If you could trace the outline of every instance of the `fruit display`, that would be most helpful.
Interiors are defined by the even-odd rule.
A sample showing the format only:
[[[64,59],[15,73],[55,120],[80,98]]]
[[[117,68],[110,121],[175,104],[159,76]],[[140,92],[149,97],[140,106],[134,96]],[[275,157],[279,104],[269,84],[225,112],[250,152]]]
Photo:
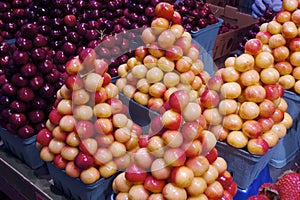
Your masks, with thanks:
[[[298,2],[294,0],[292,1],[283,1],[282,10],[277,13],[271,21],[260,24],[259,30],[256,35],[253,35],[253,37],[258,39],[262,42],[263,46],[263,50],[272,54],[274,58],[274,68],[278,71],[280,76],[279,81],[280,85],[282,85],[284,89],[292,91],[298,94],[300,93],[299,87],[300,83],[298,73],[298,39],[299,41],[298,34],[299,22],[298,16],[299,12],[298,8]]]
[[[98,47],[97,52],[109,65],[108,73],[113,77],[118,76],[117,67],[121,64],[127,62],[128,58],[133,56],[135,49],[140,37],[133,32],[128,33],[127,30],[148,27],[154,16],[154,7],[160,1],[145,1],[145,2],[122,0],[106,4],[101,1],[51,1],[47,0],[43,1],[30,0],[28,1],[9,1],[1,2],[1,35],[5,43],[1,45],[1,74],[2,78],[1,85],[2,102],[1,109],[1,119],[2,127],[8,129],[10,133],[16,134],[21,126],[26,125],[18,132],[23,132],[23,138],[32,136],[45,126],[45,120],[53,106],[56,91],[61,87],[64,81],[67,62],[86,48],[94,48]],[[211,19],[209,23],[213,24],[213,18],[208,7],[204,2],[188,1],[183,1],[184,7],[189,10],[192,6],[194,11],[205,10],[202,17],[206,19]],[[34,96],[24,101],[17,97],[16,90],[29,96]],[[181,24],[181,17],[176,10],[173,19]],[[6,40],[11,38],[15,40],[11,47],[7,46]],[[177,5],[175,1],[170,1],[173,6]],[[20,121],[19,125],[13,126],[17,123],[12,121]],[[35,97],[40,91],[42,96]],[[23,67],[25,72],[20,71],[21,66]],[[187,25],[191,24],[185,21]],[[8,122],[10,118],[12,123]]]
[[[259,190],[257,195],[251,196],[247,199],[250,200],[261,200],[259,199],[270,200],[281,199],[290,200],[299,199],[300,197],[300,187],[299,189],[300,183],[300,175],[298,170],[288,170],[281,174],[281,175],[275,183],[266,183],[260,186]]]
[[[258,22],[252,25],[250,28],[243,37],[242,41],[239,44],[239,50],[243,51],[244,50],[244,46],[247,40],[251,39],[256,37],[256,35],[259,31],[261,25],[265,23],[267,23],[273,20],[273,19],[276,14],[269,6],[264,13],[264,15],[263,16],[258,18]]]
[[[217,140],[213,133],[207,129],[207,124],[204,114],[206,108],[214,106],[213,102],[208,98],[216,93],[203,94],[208,90],[204,91],[201,99],[198,91],[202,83],[200,75],[203,71],[203,66],[195,68],[193,62],[200,63],[199,56],[199,49],[191,44],[191,38],[181,25],[172,23],[172,13],[160,11],[169,8],[170,4],[159,3],[155,9],[157,18],[152,21],[150,28],[144,30],[142,36],[145,46],[138,47],[135,52],[135,57],[129,58],[127,63],[118,67],[120,78],[115,82],[120,91],[140,104],[159,113],[151,119],[149,132],[139,138],[139,148],[132,155],[132,161],[128,167],[114,179],[113,188],[115,195],[115,199],[191,199],[195,198],[212,199],[233,198],[237,190],[237,186],[231,175],[227,170],[227,164],[225,160],[218,156],[218,152],[215,147]],[[193,83],[197,76],[199,81],[193,90]],[[179,45],[179,41],[185,40],[184,46]],[[159,99],[158,103],[153,103],[153,98]],[[177,33],[177,40],[174,33]],[[155,86],[154,90],[150,89]]]
[[[296,2],[284,2],[283,8],[272,21],[262,24],[255,38],[249,39],[245,44],[243,53],[235,57],[228,57],[224,63],[225,67],[220,69],[212,79],[211,82],[217,82],[213,85],[218,85],[222,82],[221,86],[214,89],[218,91],[221,97],[218,107],[219,113],[222,117],[222,126],[212,127],[212,130],[219,140],[225,141],[232,146],[239,148],[246,148],[250,153],[262,155],[277,144],[280,138],[284,137],[293,122],[291,115],[286,112],[288,107],[287,103],[283,97],[284,90],[293,90],[297,91],[296,80],[292,72],[296,72],[297,68],[295,60],[298,51],[289,49],[296,46],[292,41],[297,40],[298,28],[292,20],[292,15],[297,12]],[[287,15],[289,17],[282,17]]]
[[[291,127],[293,121],[290,115],[286,111],[288,106],[283,97],[284,89],[279,83],[279,72],[273,67],[274,59],[271,53],[262,50],[263,46],[259,39],[250,39],[245,45],[245,52],[236,57],[228,57],[225,61],[225,67],[218,70],[214,77],[210,78],[211,86],[212,90],[217,91],[220,95],[220,100],[216,109],[219,117],[214,117],[211,124],[214,125],[211,129],[219,140],[227,142],[231,146],[241,149],[244,148],[252,154],[261,155],[266,154],[269,148],[273,147],[278,143],[279,139],[286,135],[287,129]]]
[[[67,64],[66,69],[68,76],[64,85],[58,91],[54,109],[50,112],[49,117],[46,123],[46,127],[39,131],[36,138],[37,144],[40,149],[40,157],[47,162],[53,162],[55,166],[60,169],[64,169],[67,175],[75,178],[79,178],[83,183],[90,184],[95,182],[102,177],[106,178],[115,174],[117,170],[126,168],[130,161],[129,152],[138,147],[138,139],[142,129],[131,121],[127,116],[128,108],[117,98],[118,90],[116,86],[111,83],[111,76],[107,73],[108,65],[103,59],[97,59],[95,51],[89,47],[78,56],[72,59]]]
[[[231,175],[227,170],[227,163],[223,158],[218,156],[218,152],[215,147],[217,141],[212,132],[206,129],[206,122],[200,111],[200,105],[191,101],[186,90],[177,90],[170,95],[170,99],[174,100],[166,111],[156,117],[151,121],[150,130],[148,135],[144,135],[139,138],[139,147],[132,155],[132,161],[125,171],[119,174],[113,181],[113,189],[115,193],[115,199],[176,199],[180,200],[197,198],[208,199],[232,199],[237,191],[237,186]]]
[[[41,129],[45,127],[45,122],[49,112],[53,109],[53,105],[56,97],[56,91],[62,86],[63,80],[62,74],[47,54],[49,53],[47,46],[47,41],[44,37],[39,35],[37,27],[33,24],[29,23],[22,26],[20,33],[21,35],[16,41],[16,45],[10,45],[6,42],[1,42],[1,84],[0,82],[1,90],[1,111],[0,109],[1,126],[6,129],[9,133],[17,135],[23,139],[28,138],[36,134]]]
[[[56,167],[65,170],[66,174],[74,178],[79,178],[84,184],[91,184],[102,178],[106,178],[116,174],[118,170],[126,170],[115,179],[113,186],[117,200],[126,194],[117,193],[123,188],[124,178],[133,184],[127,192],[132,199],[141,199],[165,196],[168,199],[186,199],[190,196],[205,198],[225,198],[232,199],[237,190],[237,186],[227,168],[226,161],[219,156],[215,146],[217,141],[213,133],[207,129],[205,118],[202,114],[202,110],[212,104],[205,97],[200,100],[199,95],[196,91],[192,92],[192,85],[198,89],[202,86],[200,71],[203,77],[210,75],[204,73],[197,46],[192,46],[191,36],[184,29],[181,25],[174,23],[172,4],[160,3],[155,7],[155,12],[158,17],[152,21],[151,29],[145,29],[142,35],[142,41],[153,47],[140,46],[135,51],[135,56],[128,59],[126,65],[132,66],[131,71],[133,77],[129,79],[124,63],[118,67],[119,72],[125,72],[127,78],[121,74],[115,85],[111,83],[111,77],[108,73],[109,66],[105,60],[97,57],[97,49],[87,48],[81,51],[78,56],[69,60],[66,65],[67,76],[64,84],[58,91],[54,109],[50,113],[44,129],[40,130],[37,136],[37,146],[40,150],[40,157],[47,162],[53,162]],[[161,105],[155,105],[159,114],[151,121],[150,128],[147,135],[142,135],[142,129],[127,117],[128,109],[117,97],[122,81],[127,80],[134,82],[134,78],[141,81],[145,75],[151,83],[159,83],[157,75],[167,72],[173,72],[167,80],[173,89],[166,92],[158,89],[162,84],[150,91],[168,99],[168,104],[164,102],[164,109],[158,109]],[[134,94],[135,100],[143,105],[148,105],[148,101],[141,92]],[[175,35],[182,40],[182,47],[173,45],[176,41]],[[125,95],[132,91],[124,88],[131,86],[126,83],[122,91]],[[156,31],[157,42],[152,41],[151,32]],[[180,77],[181,84],[176,84],[177,80],[172,80],[172,76]],[[148,63],[138,64],[148,56]],[[144,64],[153,66],[148,72]],[[186,50],[186,54],[178,54],[183,48]],[[180,72],[175,73],[175,61]],[[145,82],[141,82],[140,87],[146,89]],[[180,194],[173,194],[172,190],[178,192]],[[157,64],[152,60],[158,59]],[[202,189],[198,190],[199,183]],[[159,64],[160,68],[154,66]],[[170,23],[174,24],[169,28]],[[152,51],[152,55],[147,53]],[[149,73],[153,69],[153,74]]]
[[[158,112],[164,112],[164,109],[168,107],[170,94],[179,89],[183,89],[187,90],[192,101],[199,99],[201,93],[205,86],[204,82],[206,78],[210,76],[204,69],[204,65],[200,57],[200,50],[198,45],[193,42],[191,34],[185,31],[182,25],[175,23],[173,18],[167,18],[172,15],[167,12],[163,12],[162,17],[158,17],[152,21],[151,26],[143,30],[141,35],[144,45],[138,47],[135,51],[135,56],[128,59],[127,63],[122,64],[118,68],[118,74],[120,77],[116,82],[119,91],[128,97],[133,99],[138,103]],[[169,12],[174,13],[173,8]]]

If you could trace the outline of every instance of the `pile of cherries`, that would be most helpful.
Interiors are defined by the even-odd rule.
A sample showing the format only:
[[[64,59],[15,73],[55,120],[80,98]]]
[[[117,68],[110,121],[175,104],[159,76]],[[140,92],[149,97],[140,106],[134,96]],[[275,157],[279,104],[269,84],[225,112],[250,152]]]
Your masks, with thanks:
[[[227,22],[223,21],[221,26],[218,31],[218,34],[222,34],[228,32],[232,30],[235,30],[239,28],[238,25],[233,25]]]
[[[4,40],[8,40],[14,38],[17,32],[20,28],[20,27],[28,22],[28,18],[26,16],[27,10],[26,8],[31,4],[32,0],[5,0],[0,2],[0,42]]]
[[[122,63],[126,63],[128,59],[133,56],[136,48],[141,42],[140,35],[143,31],[129,31],[136,29],[143,29],[150,26],[155,13],[154,9],[157,4],[163,0],[117,0],[113,1],[105,0],[16,0],[11,1],[5,0],[0,3],[0,93],[1,97],[0,116],[1,126],[7,129],[11,134],[17,134],[22,138],[30,137],[45,127],[45,121],[55,102],[56,92],[64,83],[66,76],[66,63],[87,48],[93,48],[97,50],[97,55],[106,61],[109,65],[108,73],[115,78],[118,74],[117,69]],[[208,6],[204,1],[188,0],[179,1],[171,0],[164,0],[172,4],[176,11],[184,18],[178,18],[182,23],[187,31],[196,31],[218,21],[212,14]],[[9,43],[10,38],[15,42]]]
[[[63,81],[62,72],[59,71],[57,66],[53,63],[53,55],[51,50],[48,46],[48,39],[39,33],[37,26],[33,23],[29,23],[22,26],[20,32],[20,37],[16,38],[15,45],[10,45],[6,42],[2,42],[0,45],[0,60],[1,66],[0,71],[1,103],[0,116],[1,126],[7,129],[10,133],[15,134],[22,138],[28,138],[32,136],[45,126],[46,119],[49,113],[53,108],[56,97],[56,92],[62,85]]]

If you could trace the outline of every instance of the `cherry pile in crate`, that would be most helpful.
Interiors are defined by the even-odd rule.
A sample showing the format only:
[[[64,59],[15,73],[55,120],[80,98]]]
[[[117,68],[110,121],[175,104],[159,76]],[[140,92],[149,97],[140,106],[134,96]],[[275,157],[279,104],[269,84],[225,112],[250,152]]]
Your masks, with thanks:
[[[56,66],[47,55],[47,42],[33,42],[38,36],[36,27],[29,25],[24,25],[21,30],[25,37],[20,37],[16,45],[20,43],[24,45],[18,49],[15,45],[10,46],[7,42],[1,42],[1,55],[3,52],[1,63],[3,64],[1,70],[1,125],[11,133],[16,134],[22,138],[28,138],[32,136],[45,126],[46,119],[49,113],[53,108],[56,92],[61,86],[63,81],[60,73]],[[27,28],[32,29],[29,32]],[[21,40],[25,42],[24,43],[19,41]]]
[[[140,41],[138,35],[133,34],[125,34],[121,35],[116,33],[125,33],[128,29],[144,28],[149,26],[154,16],[154,7],[161,1],[138,1],[120,0],[112,2],[108,1],[92,1],[88,2],[83,0],[77,1],[44,0],[42,1],[35,0],[21,1],[15,0],[2,2],[1,23],[1,36],[5,39],[13,38],[15,42],[12,46],[13,50],[9,52],[9,55],[1,56],[1,61],[4,65],[6,73],[1,72],[7,82],[4,91],[8,90],[2,99],[4,102],[1,110],[4,127],[15,133],[18,130],[11,130],[11,125],[8,120],[12,114],[18,114],[18,120],[23,121],[13,129],[17,129],[26,122],[26,129],[28,136],[37,130],[45,126],[45,118],[48,114],[51,106],[55,97],[53,90],[55,91],[64,83],[66,63],[85,48],[96,48],[100,43],[104,44],[98,50],[110,67],[108,71],[112,77],[117,76],[117,67],[121,64],[126,62],[128,58],[133,56],[135,47],[130,46],[131,41]],[[192,25],[187,19],[182,19],[179,14],[188,10],[193,10],[193,16],[202,10],[201,18],[210,19],[209,24],[216,22],[205,2],[189,1],[180,2],[180,6],[175,6],[178,2],[170,1],[172,5],[181,10],[175,12],[174,17],[179,23],[183,20],[185,25],[190,25],[195,30],[196,25]],[[26,93],[32,93],[28,96],[36,96],[42,86],[50,92],[39,97],[30,99],[20,103],[20,110],[16,111],[16,109],[11,110],[10,105],[15,99],[19,104],[20,99],[16,98],[15,91],[19,89],[25,90]],[[37,72],[31,71],[29,75],[21,74],[20,67],[25,66],[31,70],[38,69]],[[36,115],[34,120],[30,121],[27,113],[32,110],[31,115]],[[13,79],[23,79],[13,83]],[[42,99],[46,96],[52,95],[51,98]],[[39,104],[34,108],[30,108],[34,104]],[[8,59],[8,56],[15,57],[14,59]],[[42,115],[40,110],[45,110]],[[9,87],[11,83],[15,87]],[[44,108],[47,104],[48,109]],[[36,85],[31,87],[32,83]],[[17,74],[12,77],[15,72]],[[0,87],[4,87],[2,83]]]
[[[81,54],[68,62],[66,70],[68,74],[65,84],[58,90],[57,97],[54,109],[50,112],[49,117],[46,123],[46,127],[39,131],[37,135],[37,145],[40,149],[40,157],[47,162],[53,162],[56,167],[62,170],[69,176],[80,179],[83,183],[88,184],[94,183],[101,178],[107,178],[117,173],[117,170],[126,168],[130,162],[130,152],[138,146],[138,137],[141,133],[141,128],[135,124],[127,117],[128,109],[117,97],[118,93],[118,89],[111,81],[111,76],[107,73],[108,65],[103,59],[98,59],[94,50],[90,48],[87,48],[84,55]]]
[[[211,92],[213,91],[219,94],[218,99],[211,98],[218,102],[216,108],[211,110],[211,119],[207,122],[213,125],[211,129],[219,140],[228,142],[226,143],[237,148],[246,148],[251,154],[262,155],[267,153],[269,148],[274,147],[278,142],[280,138],[284,137],[288,129],[292,124],[292,118],[286,111],[288,106],[283,97],[284,89],[279,83],[279,72],[273,67],[274,61],[273,57],[270,52],[262,51],[262,44],[257,48],[261,42],[257,39],[249,39],[245,45],[245,53],[235,57],[228,57],[225,61],[225,68],[219,69],[213,77],[209,79],[209,87]]]
[[[138,103],[151,109],[158,112],[162,112],[170,106],[168,99],[171,93],[179,89],[185,89],[188,91],[192,101],[206,102],[209,104],[210,99],[199,98],[206,88],[206,81],[210,75],[204,69],[204,62],[199,58],[201,53],[198,45],[193,42],[191,34],[184,30],[183,26],[177,23],[170,13],[175,12],[170,4],[168,4],[169,9],[165,14],[152,20],[151,26],[142,31],[141,36],[144,45],[137,47],[135,51],[135,56],[129,58],[127,62],[118,67],[118,74],[120,77],[116,82],[118,89],[126,96],[134,100]],[[158,12],[165,9],[154,9]],[[161,16],[167,16],[165,18]]]
[[[225,61],[225,68],[220,69],[211,80],[214,86],[214,90],[218,90],[223,98],[219,104],[219,117],[213,120],[219,119],[222,125],[214,131],[222,140],[226,140],[229,144],[238,148],[242,148],[247,147],[249,152],[262,154],[266,153],[267,147],[274,147],[280,138],[284,137],[293,122],[291,115],[287,111],[288,105],[283,97],[284,91],[291,90],[299,94],[299,50],[298,25],[297,17],[300,12],[298,9],[299,5],[297,0],[290,1],[284,0],[282,6],[282,10],[278,12],[272,21],[262,24],[255,38],[249,39],[245,44],[245,50],[241,55],[234,57],[228,57]],[[257,148],[253,148],[255,143],[260,145],[260,153]],[[296,116],[299,114],[296,108]]]
[[[105,46],[101,49],[101,53],[110,65],[111,63],[110,75],[115,76],[115,69],[117,65],[126,61],[127,55],[119,57],[120,53],[130,53],[128,39],[133,39],[134,35],[128,38],[123,38],[119,36],[118,38],[108,36],[115,33],[112,29],[112,20],[105,19],[105,15],[110,12],[102,12],[106,5],[98,1],[84,2],[86,1],[70,1],[66,2],[60,1],[33,1],[28,10],[29,19],[33,22],[38,24],[39,28],[43,35],[49,39],[49,46],[53,51],[55,64],[57,64],[60,69],[64,71],[66,62],[76,55],[78,55],[81,50],[87,47],[94,48],[96,47],[105,40],[109,41],[114,40],[116,47],[112,48]],[[123,1],[118,1],[119,3],[115,5],[114,9],[118,11],[119,14],[114,15],[117,20],[120,15],[120,10],[118,10],[122,4]],[[126,30],[124,29],[120,29],[119,32]]]
[[[203,64],[199,58],[200,52],[197,45],[192,43],[191,34],[185,31],[182,25],[172,23],[172,8],[167,4],[158,4],[155,9],[157,18],[153,19],[150,28],[146,28],[142,34],[142,39],[145,45],[137,48],[135,52],[135,56],[128,59],[127,63],[123,64],[118,68],[120,77],[116,83],[120,91],[133,100],[157,112],[157,115],[152,118],[147,136],[143,134],[139,139],[139,147],[132,156],[132,162],[123,173],[119,174],[114,180],[113,185],[116,199],[128,198],[133,200],[138,197],[142,199],[162,198],[169,199],[205,198],[212,199],[231,198],[236,194],[237,187],[231,175],[227,170],[227,164],[225,160],[218,156],[218,152],[215,147],[217,140],[213,133],[209,131],[204,112],[213,103],[204,94],[207,88],[205,82],[208,75],[203,69]],[[166,6],[171,8],[164,12]]]
[[[280,77],[279,82],[283,87],[285,89],[300,94],[300,78],[299,71],[300,73],[299,58],[299,34],[298,36],[299,21],[300,21],[298,16],[300,11],[298,9],[299,7],[298,2],[294,1],[287,2],[283,0],[283,4],[282,10],[277,13],[273,19],[260,25],[257,33],[254,38],[258,39],[262,42],[257,46],[262,46],[263,54],[269,53],[273,56],[271,57],[274,61],[274,67],[278,72]]]

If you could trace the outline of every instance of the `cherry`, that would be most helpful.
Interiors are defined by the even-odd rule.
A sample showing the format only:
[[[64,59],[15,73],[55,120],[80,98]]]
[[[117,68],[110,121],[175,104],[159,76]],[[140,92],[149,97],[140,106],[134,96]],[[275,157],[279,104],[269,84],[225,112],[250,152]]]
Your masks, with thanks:
[[[44,120],[45,116],[44,112],[41,110],[31,110],[28,114],[29,120],[33,123],[35,124],[36,123],[40,122]]]
[[[45,78],[48,83],[53,83],[58,82],[61,76],[60,72],[55,68],[51,70],[53,71],[52,72],[46,75]]]
[[[42,47],[47,45],[48,41],[48,38],[41,34],[37,34],[35,38],[34,37],[33,42],[34,46],[38,47]]]
[[[1,88],[4,94],[8,96],[12,96],[16,94],[17,90],[17,89],[16,87],[11,84],[13,83],[6,83],[1,87],[3,88]]]
[[[39,62],[38,67],[39,72],[43,73],[44,74],[50,73],[55,66],[51,60],[47,59],[41,62]]]
[[[13,56],[14,64],[21,65],[28,63],[29,59],[29,57],[28,53],[24,51],[16,50],[15,52],[14,50]]]
[[[70,42],[65,42],[62,47],[62,49],[66,55],[71,56],[69,55],[74,55],[76,52],[77,48],[75,44]]]
[[[25,113],[26,109],[27,111],[28,105],[26,103],[19,100],[15,100],[11,102],[9,107],[11,108],[12,112],[21,113]]]
[[[48,99],[55,97],[56,90],[55,92],[54,86],[50,85],[52,84],[47,83],[41,88],[40,88],[39,92],[41,96],[42,97]]]
[[[6,42],[1,42],[0,45],[0,56],[5,55],[7,55],[9,53],[10,49],[10,45]]]
[[[33,90],[31,88],[27,87],[24,87],[20,88],[17,92],[17,98],[22,101],[27,102],[31,101],[33,100],[35,95],[34,94]]]
[[[70,27],[74,27],[76,24],[77,20],[75,15],[71,14],[67,15],[64,17],[64,22],[66,25]]]
[[[17,87],[24,87],[28,84],[28,80],[25,78],[19,73],[16,73],[12,75],[11,80],[12,84]]]
[[[44,84],[44,79],[41,75],[37,75],[33,77],[29,80],[29,86],[31,89],[35,91],[36,90],[40,89]]]
[[[25,65],[21,66],[20,71],[21,74],[26,77],[34,76],[37,72],[37,66],[33,63],[26,63]]]
[[[67,33],[67,37],[68,41],[76,44],[77,43],[80,41],[80,37],[78,33],[74,31],[71,31]]]
[[[25,139],[32,137],[35,133],[35,131],[33,127],[29,125],[24,125],[24,126],[18,129],[17,134],[20,138]]]
[[[27,122],[27,118],[25,114],[19,113],[16,113],[12,114],[9,118],[9,123],[14,127],[18,128],[24,126]]]
[[[47,101],[44,99],[40,97],[35,97],[33,101],[32,100],[31,105],[32,109],[38,109],[43,110],[47,108]]]
[[[23,51],[30,50],[31,50],[33,46],[33,44],[31,40],[27,38],[20,37],[18,38],[17,38],[15,43],[16,47],[20,50],[25,50]]]
[[[33,23],[29,23],[24,25],[21,27],[21,32],[22,36],[23,36],[30,39],[34,37],[35,37],[38,32],[38,26],[35,24]]]

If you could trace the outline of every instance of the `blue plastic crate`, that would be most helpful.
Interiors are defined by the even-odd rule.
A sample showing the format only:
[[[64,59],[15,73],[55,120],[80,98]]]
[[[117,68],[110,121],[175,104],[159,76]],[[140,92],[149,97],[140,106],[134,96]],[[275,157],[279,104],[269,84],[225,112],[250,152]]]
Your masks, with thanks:
[[[141,126],[142,129],[144,134],[148,134],[148,133],[150,126],[151,121],[154,117],[159,115],[159,113],[144,106],[138,103],[133,99],[130,98],[126,96],[122,93],[120,91],[119,95],[119,99],[123,102],[122,103],[128,107],[129,113],[129,117],[132,121],[140,126]]]
[[[274,153],[269,163],[272,167],[278,168],[282,168],[295,158],[298,154],[300,150],[300,118],[299,120],[300,112],[299,104],[300,102],[300,96],[290,91],[285,91],[284,95],[284,99],[285,99],[288,105],[288,107],[287,111],[291,116],[293,120],[293,125],[287,130],[287,134],[282,138],[280,140],[276,146],[274,148]]]
[[[291,128],[287,130],[287,134],[282,138],[280,140],[276,146],[274,148],[274,153],[269,163],[272,167],[278,168],[282,168],[290,162],[296,158],[300,151],[300,124],[299,119],[293,120],[293,124]]]
[[[191,31],[191,35],[193,39],[194,40],[204,48],[207,52],[211,52],[214,46],[215,41],[218,34],[219,29],[221,26],[223,22],[223,19],[219,18],[218,17],[218,22],[214,24],[208,25],[208,26],[197,31]]]
[[[266,167],[262,169],[262,170],[258,176],[251,184],[248,188],[244,189],[242,189],[238,188],[237,194],[235,195],[233,199],[236,200],[245,200],[249,198],[249,197],[257,194],[259,189],[260,188],[262,184],[270,182],[272,182],[272,178],[270,175],[269,165],[266,165]]]
[[[2,128],[0,130],[0,136],[6,148],[11,152],[19,159],[29,166],[32,169],[36,169],[40,167],[44,164],[44,161],[40,158],[40,154],[38,149],[36,147],[36,135],[33,136],[27,139],[22,139],[20,138],[16,135],[10,134],[6,129]]]
[[[263,169],[267,166],[270,160],[273,155],[274,148],[270,148],[267,153],[261,156],[252,154],[247,151],[243,149],[238,149],[229,145],[225,142],[217,141],[216,147],[218,151],[219,156],[224,158],[226,160],[228,167],[227,166],[228,171],[232,174],[233,178],[237,184],[240,189],[247,189],[252,183],[259,175]]]
[[[298,117],[300,114],[300,105],[299,107],[300,101],[300,95],[299,95],[294,92],[287,90],[286,91],[285,89],[283,98],[284,98],[288,105],[287,111],[291,116],[294,119],[298,118]]]
[[[118,173],[115,174],[108,178],[102,178],[92,184],[86,184],[82,182],[79,178],[74,178],[67,175],[64,170],[62,170],[58,168],[51,162],[46,162],[49,172],[50,176],[53,180],[54,184],[55,189],[56,188],[64,194],[68,199],[77,200],[106,200],[110,199],[112,194],[113,194],[112,183],[114,179],[117,175]]]
[[[218,34],[219,29],[222,25],[223,19],[219,18],[218,17],[218,22],[215,24],[209,25],[206,27],[197,31],[191,31],[191,35],[193,39],[193,42],[199,45],[200,49],[200,59],[203,61],[204,65],[204,70],[208,72],[211,76],[215,74],[216,68],[214,64],[213,53],[214,44]]]

